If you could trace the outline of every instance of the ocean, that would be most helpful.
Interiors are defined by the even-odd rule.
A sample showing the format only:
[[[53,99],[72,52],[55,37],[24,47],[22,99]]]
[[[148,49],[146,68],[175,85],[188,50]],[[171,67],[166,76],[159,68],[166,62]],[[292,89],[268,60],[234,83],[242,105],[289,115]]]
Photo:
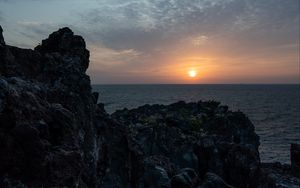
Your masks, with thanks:
[[[129,108],[134,108],[146,104],[168,104],[182,100],[189,102],[203,100],[213,100],[220,101],[222,105],[228,105],[231,110],[240,110],[248,116],[255,126],[256,133],[260,136],[260,140],[261,144],[259,149],[262,162],[275,162],[290,163],[290,143],[296,143],[300,144],[300,85],[244,85],[239,85],[93,85],[93,90],[100,93],[99,102],[104,103],[107,112],[111,113],[118,109]]]

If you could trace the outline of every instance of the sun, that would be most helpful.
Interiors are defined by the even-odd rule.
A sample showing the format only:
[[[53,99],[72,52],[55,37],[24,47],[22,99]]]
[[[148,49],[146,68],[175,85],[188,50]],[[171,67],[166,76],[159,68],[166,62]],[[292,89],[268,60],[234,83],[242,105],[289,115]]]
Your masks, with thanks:
[[[193,78],[197,76],[197,72],[194,70],[190,70],[188,73],[189,77]]]

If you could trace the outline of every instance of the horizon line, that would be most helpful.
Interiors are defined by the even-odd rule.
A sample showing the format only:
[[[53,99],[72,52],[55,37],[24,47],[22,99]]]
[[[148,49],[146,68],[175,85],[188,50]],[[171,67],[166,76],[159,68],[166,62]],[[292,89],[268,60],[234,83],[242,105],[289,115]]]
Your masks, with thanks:
[[[187,83],[93,83],[90,85],[300,85],[300,83],[193,83],[195,84]]]

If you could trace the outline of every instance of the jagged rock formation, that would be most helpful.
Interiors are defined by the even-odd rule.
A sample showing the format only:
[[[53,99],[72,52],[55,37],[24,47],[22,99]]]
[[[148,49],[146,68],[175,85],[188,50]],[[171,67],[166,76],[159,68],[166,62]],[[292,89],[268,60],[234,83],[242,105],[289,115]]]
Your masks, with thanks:
[[[5,45],[5,43],[4,38],[2,34],[3,30],[1,26],[0,27],[0,46]]]
[[[3,42],[0,51],[0,86],[1,90],[0,101],[0,138],[1,142],[0,153],[0,176],[19,180],[27,186],[68,186],[91,187],[96,185],[96,138],[93,118],[95,109],[95,105],[91,89],[89,77],[85,73],[89,60],[89,53],[86,49],[84,41],[82,37],[74,35],[70,29],[64,28],[52,34],[34,50],[21,49],[10,46],[6,46]]]
[[[168,106],[160,105],[148,105],[132,110],[128,110],[118,111],[111,116],[121,124],[130,126],[131,145],[135,163],[141,163],[137,167],[143,166],[143,163],[150,160],[157,168],[169,169],[156,163],[166,158],[168,162],[167,165],[173,167],[167,171],[171,176],[179,172],[182,168],[193,168],[202,180],[207,171],[215,173],[225,178],[225,180],[238,187],[255,187],[255,178],[257,178],[259,163],[259,157],[258,150],[259,142],[258,137],[254,132],[254,127],[245,115],[240,112],[234,112],[228,111],[227,107],[221,106],[216,102],[202,102],[192,103],[179,102]],[[133,169],[137,173],[140,169]]]
[[[146,187],[187,188],[200,187],[204,188],[217,187],[290,187],[299,185],[299,146],[292,145],[292,166],[277,164],[261,164],[258,151],[259,139],[250,120],[241,112],[233,112],[213,101],[192,103],[179,102],[171,105],[147,105],[131,110],[120,110],[111,115],[106,113],[102,104],[97,104],[98,94],[92,92],[89,78],[85,73],[89,63],[89,53],[82,37],[74,35],[70,28],[62,28],[52,34],[33,50],[14,47],[5,44],[0,26],[0,187],[10,188],[15,187],[100,187],[141,188]]]

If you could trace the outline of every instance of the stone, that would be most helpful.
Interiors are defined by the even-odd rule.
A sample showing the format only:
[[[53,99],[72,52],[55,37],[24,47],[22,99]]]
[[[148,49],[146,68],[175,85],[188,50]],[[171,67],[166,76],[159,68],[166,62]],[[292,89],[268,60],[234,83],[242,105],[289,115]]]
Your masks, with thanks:
[[[213,173],[208,172],[205,176],[203,181],[200,187],[203,188],[233,188],[233,187],[229,185],[225,182],[224,181],[224,180],[215,174]]]
[[[0,160],[0,177],[7,176],[0,184],[7,180],[11,182],[17,181],[29,187],[66,187],[95,187],[97,180],[97,158],[95,154],[97,150],[96,143],[97,139],[93,115],[96,111],[89,79],[85,72],[89,62],[89,55],[82,37],[77,36],[69,29],[64,28],[50,35],[36,50],[22,49],[11,46],[6,46],[3,39],[1,28],[0,67]]]
[[[298,144],[291,144],[290,154],[291,158],[291,167],[293,171],[294,174],[300,178],[300,145]]]
[[[300,178],[294,175],[294,174],[291,169],[291,166],[286,164],[281,164],[278,162],[274,162],[276,163],[262,163],[260,167],[260,176],[255,180],[259,182],[259,187],[267,187],[284,188],[286,187],[291,188],[295,188],[300,187]]]
[[[42,41],[42,44],[37,46],[34,50],[44,54],[50,53],[53,54],[57,53],[63,56],[67,59],[70,59],[72,63],[76,63],[77,66],[82,67],[83,72],[84,71],[88,68],[89,61],[88,59],[89,55],[89,51],[86,49],[86,45],[84,39],[80,36],[74,35],[73,31],[69,28],[65,27],[66,28],[62,28],[57,31],[50,34],[48,38]]]
[[[197,187],[197,186],[199,183],[199,178],[197,174],[194,169],[186,168],[181,170],[180,170],[179,174],[176,175],[172,177],[171,182],[171,188],[192,188]]]
[[[99,96],[99,93],[97,92],[93,92],[92,95],[93,95],[94,103],[97,104]]]
[[[190,103],[180,102],[169,105],[146,105],[136,109],[119,111],[112,114],[112,118],[124,125],[130,125],[130,135],[133,139],[139,153],[143,153],[142,158],[154,155],[162,155],[167,158],[174,166],[174,174],[178,170],[185,168],[190,168],[195,170],[200,177],[204,176],[208,172],[213,172],[224,178],[224,180],[234,186],[240,187],[255,186],[255,180],[259,174],[259,166],[260,162],[258,150],[259,142],[259,137],[255,134],[253,125],[245,115],[239,112],[231,112],[225,107],[219,107],[217,102],[199,102],[195,103]]]
[[[170,187],[170,181],[167,173],[165,169],[160,166],[156,165],[149,161],[145,161],[145,169],[143,177],[140,182],[139,185],[140,188],[148,187],[151,188],[166,188]]]
[[[5,43],[3,35],[3,30],[1,26],[0,27],[0,47],[5,45]]]

